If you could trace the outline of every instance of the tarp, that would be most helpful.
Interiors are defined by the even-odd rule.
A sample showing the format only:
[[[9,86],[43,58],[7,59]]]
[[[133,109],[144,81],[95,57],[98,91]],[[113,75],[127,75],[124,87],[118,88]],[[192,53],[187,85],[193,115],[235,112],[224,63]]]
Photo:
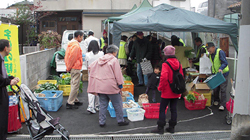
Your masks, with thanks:
[[[231,39],[236,50],[238,52],[237,38],[238,32],[238,28],[236,24],[232,23],[227,23],[221,20],[206,16],[190,11],[179,8],[166,4],[162,4],[155,7],[145,11],[126,17],[119,21],[114,22],[113,32],[114,32],[113,36],[114,44],[119,46],[120,38],[122,32],[137,31],[144,31],[167,32],[203,32],[218,33],[222,33],[230,35]]]
[[[153,6],[147,1],[149,0],[144,0],[138,8],[134,9],[135,5],[131,10],[131,11],[123,15],[116,17],[109,17],[108,20],[112,22],[115,21],[120,20],[124,18],[132,15],[138,13],[145,11],[152,8]]]

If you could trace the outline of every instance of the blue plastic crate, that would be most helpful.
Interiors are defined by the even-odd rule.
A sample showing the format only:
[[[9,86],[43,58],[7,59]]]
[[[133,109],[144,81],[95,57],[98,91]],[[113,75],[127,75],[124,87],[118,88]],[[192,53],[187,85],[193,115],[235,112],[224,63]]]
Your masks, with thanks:
[[[116,117],[115,110],[111,102],[109,102],[108,109],[109,112],[111,117],[113,118]],[[123,117],[127,117],[127,111],[126,110],[131,108],[123,108]],[[137,106],[138,107],[132,107],[135,108],[140,108],[139,104],[137,103],[136,102]],[[129,103],[127,102],[122,102],[125,103]]]
[[[43,91],[40,93],[45,94],[45,97],[38,97],[37,95],[37,98],[42,108],[43,107],[45,110],[50,111],[56,111],[62,106],[63,96],[63,91],[54,91],[47,90]],[[56,94],[58,95],[56,97],[52,97]]]
[[[210,89],[214,89],[226,81],[226,80],[223,75],[222,73],[218,72],[218,73],[207,78],[207,79],[203,82],[207,84]]]
[[[131,96],[126,97],[126,102],[128,102],[130,100],[135,101],[134,98],[133,94],[129,92],[129,95]]]

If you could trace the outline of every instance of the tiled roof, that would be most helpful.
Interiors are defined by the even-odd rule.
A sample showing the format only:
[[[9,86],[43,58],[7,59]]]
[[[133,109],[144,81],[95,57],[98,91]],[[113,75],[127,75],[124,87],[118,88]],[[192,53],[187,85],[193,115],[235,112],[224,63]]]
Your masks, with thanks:
[[[229,6],[228,8],[236,8],[241,7],[241,2],[236,2],[238,3],[235,3]]]

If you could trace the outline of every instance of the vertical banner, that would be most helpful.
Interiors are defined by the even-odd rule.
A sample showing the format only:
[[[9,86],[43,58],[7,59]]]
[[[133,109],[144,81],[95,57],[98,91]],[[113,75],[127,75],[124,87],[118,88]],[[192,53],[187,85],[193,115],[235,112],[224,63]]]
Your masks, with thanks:
[[[20,79],[19,86],[21,82],[21,71],[20,64],[19,51],[18,34],[18,27],[17,25],[1,24],[0,27],[0,39],[5,39],[9,40],[10,44],[10,48],[11,46],[12,48],[9,55],[4,58],[5,60],[5,65],[7,72],[8,75],[11,76],[17,77]],[[10,90],[9,87],[8,85],[8,90]]]

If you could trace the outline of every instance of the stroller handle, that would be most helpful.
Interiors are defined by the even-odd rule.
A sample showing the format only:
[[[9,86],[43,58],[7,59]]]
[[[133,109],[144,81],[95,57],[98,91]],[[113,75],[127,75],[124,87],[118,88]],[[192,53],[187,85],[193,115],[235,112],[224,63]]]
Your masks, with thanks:
[[[17,85],[13,85],[15,86],[19,89],[15,90],[14,91],[13,86],[10,86],[11,90],[15,93],[18,94],[20,91],[20,87]]]

